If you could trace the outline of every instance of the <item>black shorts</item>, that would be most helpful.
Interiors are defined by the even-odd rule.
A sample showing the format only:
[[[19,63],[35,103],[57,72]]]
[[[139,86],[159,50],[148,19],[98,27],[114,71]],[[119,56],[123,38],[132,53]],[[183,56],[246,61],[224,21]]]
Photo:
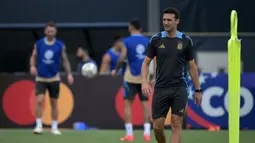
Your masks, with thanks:
[[[141,84],[129,83],[125,81],[124,82],[124,95],[123,95],[125,100],[133,100],[135,98],[136,94],[138,94],[141,101],[147,101],[148,99],[148,97],[144,96],[146,95],[143,95],[141,87]]]
[[[36,94],[36,95],[43,94],[45,95],[46,91],[47,90],[48,90],[50,98],[56,98],[56,100],[59,96],[60,87],[60,83],[59,81],[51,82],[38,82],[37,80],[35,88]]]
[[[155,88],[153,97],[152,102],[152,118],[155,119],[162,117],[166,117],[171,106],[171,114],[175,114],[180,116],[184,116],[185,114],[186,107],[188,96],[188,95],[186,87],[172,87],[170,88]]]

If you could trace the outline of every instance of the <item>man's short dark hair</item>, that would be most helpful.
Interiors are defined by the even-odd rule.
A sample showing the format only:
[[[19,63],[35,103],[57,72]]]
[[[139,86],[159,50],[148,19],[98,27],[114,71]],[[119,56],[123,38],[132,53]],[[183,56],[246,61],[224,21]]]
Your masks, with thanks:
[[[78,46],[78,49],[80,49],[85,53],[89,55],[89,53],[88,49],[85,48],[81,46]]]
[[[50,21],[46,23],[45,27],[56,27],[56,23],[54,21]]]
[[[141,25],[140,20],[136,19],[134,19],[129,22],[136,30],[140,30],[142,28]]]
[[[118,41],[122,39],[122,38],[123,37],[118,35],[114,37],[114,42]]]
[[[180,19],[180,15],[178,10],[175,8],[170,7],[166,8],[163,12],[163,14],[174,14],[176,19]]]

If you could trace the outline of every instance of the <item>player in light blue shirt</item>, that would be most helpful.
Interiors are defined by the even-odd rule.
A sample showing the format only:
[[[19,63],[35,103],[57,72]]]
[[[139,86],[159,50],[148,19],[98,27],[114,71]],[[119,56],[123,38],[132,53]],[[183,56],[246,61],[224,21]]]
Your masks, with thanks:
[[[119,61],[116,68],[117,69],[112,72],[113,75],[121,68],[123,63],[126,58],[127,60],[127,64],[124,76],[124,103],[125,108],[124,113],[126,118],[125,119],[126,136],[120,139],[123,141],[133,141],[134,139],[132,121],[132,102],[136,94],[138,94],[142,104],[142,106],[144,110],[144,140],[149,141],[150,139],[150,130],[151,126],[150,121],[150,115],[148,99],[149,98],[142,94],[141,87],[142,80],[141,75],[141,70],[142,64],[146,54],[146,48],[149,42],[149,39],[141,34],[141,29],[142,31],[141,25],[139,20],[132,20],[129,24],[129,31],[131,35],[122,40],[122,44],[121,55],[119,59]]]
[[[65,46],[63,42],[55,38],[57,31],[56,26],[54,22],[50,22],[46,24],[45,31],[45,37],[39,40],[35,43],[32,55],[30,59],[30,71],[32,75],[36,76],[36,83],[35,87],[36,95],[36,126],[34,130],[34,134],[39,134],[43,132],[42,121],[42,117],[44,97],[47,90],[49,91],[50,101],[52,109],[52,133],[56,135],[60,135],[62,133],[58,129],[58,124],[57,120],[58,116],[58,106],[57,101],[59,96],[60,86],[60,78],[59,71],[63,59],[63,64],[66,70],[69,84],[73,84],[73,77],[71,71],[70,64],[65,50]]]
[[[121,43],[122,38],[121,36],[117,36],[114,38],[114,42],[111,48],[106,51],[103,57],[100,69],[100,73],[108,73],[112,72],[113,69],[114,71],[116,67],[121,53],[121,45],[122,41]],[[122,72],[120,69],[120,73]]]

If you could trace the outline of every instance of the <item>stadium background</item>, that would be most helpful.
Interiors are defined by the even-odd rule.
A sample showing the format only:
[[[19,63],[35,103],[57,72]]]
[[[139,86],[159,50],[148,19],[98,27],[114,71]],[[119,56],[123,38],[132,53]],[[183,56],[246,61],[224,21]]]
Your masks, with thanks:
[[[72,128],[74,122],[83,121],[90,127],[102,129],[123,129],[123,103],[121,99],[122,89],[121,84],[122,80],[121,77],[113,77],[105,75],[98,76],[92,79],[87,79],[75,73],[77,64],[76,51],[79,44],[88,49],[92,58],[100,65],[101,59],[104,52],[109,48],[113,41],[115,35],[128,36],[127,26],[129,21],[134,18],[139,18],[142,22],[144,34],[149,37],[162,29],[161,22],[161,13],[163,9],[170,6],[175,7],[180,10],[181,18],[179,30],[188,34],[192,38],[197,52],[196,59],[200,69],[200,81],[204,90],[204,100],[201,107],[194,106],[192,96],[189,99],[189,104],[184,128],[205,129],[219,125],[224,129],[228,129],[227,116],[227,41],[229,38],[230,22],[230,13],[233,8],[238,12],[240,39],[242,39],[242,61],[241,120],[241,129],[255,129],[255,125],[254,121],[255,117],[254,101],[255,93],[255,69],[253,56],[255,52],[255,19],[254,21],[255,13],[251,11],[255,2],[251,0],[241,1],[226,0],[222,1],[218,0],[211,1],[207,0],[202,1],[196,0],[191,1],[187,0],[162,0],[158,1],[152,0],[130,0],[126,1],[112,0],[103,1],[95,0],[88,0],[36,1],[32,0],[22,1],[9,0],[0,2],[0,73],[0,99],[1,103],[0,112],[0,128],[29,128],[33,127],[35,119],[33,111],[34,102],[33,87],[34,87],[33,78],[28,74],[29,68],[29,59],[32,50],[32,46],[35,41],[43,36],[43,29],[44,23],[50,20],[56,21],[58,26],[58,38],[66,42],[68,55],[70,61],[75,75],[75,84],[69,87],[65,84],[65,77],[63,77],[63,83],[61,87],[60,111],[61,128]],[[134,106],[134,114],[133,121],[137,128],[142,127],[142,114],[139,102],[136,100]],[[44,125],[50,125],[49,103],[45,102]],[[189,85],[189,93],[193,93],[193,87]],[[250,135],[248,139],[241,140],[248,143],[252,137]],[[167,126],[171,122],[166,122]]]

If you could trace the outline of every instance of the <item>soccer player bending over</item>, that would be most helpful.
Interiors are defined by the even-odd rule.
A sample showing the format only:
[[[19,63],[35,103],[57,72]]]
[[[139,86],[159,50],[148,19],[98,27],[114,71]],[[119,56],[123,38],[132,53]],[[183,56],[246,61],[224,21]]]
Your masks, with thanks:
[[[183,116],[185,113],[186,106],[188,97],[187,92],[187,81],[186,79],[187,67],[189,67],[189,72],[196,90],[195,99],[195,104],[201,105],[202,99],[202,95],[199,81],[198,74],[197,66],[194,59],[194,53],[193,44],[191,38],[185,35],[177,30],[177,26],[179,22],[179,13],[177,9],[172,8],[168,8],[164,10],[163,17],[163,24],[165,31],[159,33],[152,36],[151,40],[147,48],[147,55],[143,62],[142,69],[142,90],[144,94],[149,95],[152,91],[152,87],[148,83],[147,78],[148,72],[148,68],[149,64],[154,57],[156,57],[156,75],[153,99],[152,100],[152,113],[154,133],[156,139],[158,143],[166,143],[166,140],[164,132],[164,127],[165,119],[170,107],[172,112],[171,119],[171,124],[172,134],[170,140],[171,143],[181,143],[182,130]]]
[[[141,35],[141,28],[139,20],[132,20],[129,25],[129,31],[132,35],[122,40],[123,44],[121,50],[121,54],[119,58],[119,61],[115,70],[111,71],[114,76],[122,66],[124,62],[125,58],[127,58],[127,64],[126,69],[124,75],[124,103],[125,109],[124,107],[125,120],[126,136],[122,138],[121,137],[121,141],[133,141],[134,139],[132,121],[132,102],[135,97],[136,94],[138,94],[143,107],[144,115],[144,140],[149,142],[150,138],[150,130],[151,126],[150,121],[150,115],[148,99],[149,98],[142,94],[141,85],[142,81],[141,74],[141,69],[142,63],[145,57],[145,49],[149,42],[148,38]]]
[[[100,73],[104,74],[105,73],[111,73],[113,69],[114,71],[116,67],[119,60],[120,54],[121,56],[121,54],[120,50],[121,51],[122,42],[122,38],[121,36],[117,36],[114,38],[114,42],[111,48],[106,51],[102,59],[102,63],[100,69]],[[122,67],[120,71],[119,69],[119,74],[122,74],[123,73],[122,69],[123,69]]]
[[[35,89],[36,93],[36,126],[34,130],[34,134],[39,134],[43,132],[42,123],[42,119],[43,106],[44,98],[46,90],[48,90],[50,98],[52,117],[52,133],[56,135],[60,135],[62,133],[58,129],[58,121],[57,123],[58,115],[58,107],[57,100],[59,96],[60,85],[60,81],[59,68],[61,64],[61,59],[63,59],[63,63],[67,73],[67,77],[69,84],[73,84],[73,78],[68,58],[65,50],[65,46],[63,42],[56,39],[55,36],[57,32],[56,26],[54,22],[50,22],[46,24],[45,31],[45,37],[39,40],[35,43],[31,58],[30,59],[30,71],[32,75],[36,76],[35,81],[36,81],[36,85]]]

